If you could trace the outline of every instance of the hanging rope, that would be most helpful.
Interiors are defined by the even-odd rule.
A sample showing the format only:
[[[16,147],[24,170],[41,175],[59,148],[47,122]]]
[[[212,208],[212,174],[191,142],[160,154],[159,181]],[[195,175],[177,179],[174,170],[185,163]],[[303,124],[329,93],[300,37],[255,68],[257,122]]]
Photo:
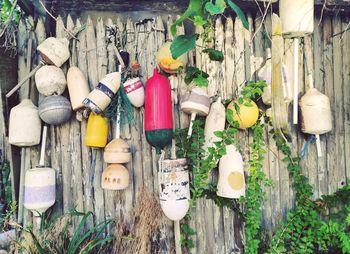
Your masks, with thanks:
[[[311,135],[305,142],[301,151],[301,158],[304,158],[306,155],[308,151],[309,145],[315,143],[316,139],[316,136],[315,135]]]

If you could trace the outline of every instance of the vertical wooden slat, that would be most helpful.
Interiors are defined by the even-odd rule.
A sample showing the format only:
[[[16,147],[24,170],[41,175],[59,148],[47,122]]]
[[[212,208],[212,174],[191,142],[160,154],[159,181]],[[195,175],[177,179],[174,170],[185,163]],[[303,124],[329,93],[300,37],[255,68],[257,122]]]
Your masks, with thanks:
[[[343,94],[344,102],[344,125],[345,133],[344,137],[345,145],[345,150],[346,166],[345,164],[346,172],[346,176],[348,180],[350,177],[350,86],[347,84],[350,84],[350,33],[347,32],[343,34],[342,33],[341,37],[343,41],[342,45],[343,55],[343,78],[344,90]],[[342,30],[347,29],[350,21],[348,17],[342,17]]]
[[[323,24],[323,59],[324,81],[324,93],[329,97],[331,105],[332,110],[332,114],[334,117],[334,91],[333,86],[334,88],[333,81],[333,48],[331,43],[332,27],[331,20],[329,16],[324,17]],[[333,158],[332,154],[335,150],[335,133],[333,128],[332,132],[322,135],[321,139],[326,136],[326,146],[327,146],[326,150],[323,150],[325,154],[327,159],[326,164],[324,170],[327,181],[324,190],[320,191],[320,195],[329,194],[331,190],[331,185],[332,185],[331,181],[330,176],[331,171],[335,168],[336,164],[335,160]]]
[[[97,60],[97,49],[95,31],[91,17],[89,16],[86,23],[86,36],[87,64],[87,68],[89,75],[88,74],[88,79],[91,91],[98,83],[98,79]]]
[[[323,24],[318,25],[319,19],[316,17],[314,20],[315,29],[313,39],[313,50],[314,58],[313,56],[314,68],[314,84],[315,88],[324,93],[325,89],[324,76],[323,51],[324,51],[323,34]],[[317,193],[318,197],[322,195],[327,193],[327,177],[326,164],[327,160],[326,139],[326,135],[320,135],[321,143],[321,147],[323,156],[317,159],[317,191],[314,193]]]
[[[81,147],[82,169],[82,176],[84,199],[84,212],[94,211],[92,177],[94,173],[90,167],[91,148],[85,146],[85,139],[87,120],[82,118],[81,127]],[[89,80],[87,58],[87,52],[88,47],[87,42],[87,29],[82,30],[78,35],[79,42],[78,40],[77,45],[78,67],[83,73],[87,81]],[[93,219],[89,219],[87,222],[87,227],[91,227],[93,224]],[[80,19],[78,19],[76,23],[77,27],[81,25]]]
[[[343,187],[346,181],[345,156],[345,147],[344,140],[345,136],[344,119],[344,96],[343,98],[344,90],[344,86],[349,85],[343,81],[343,58],[342,46],[344,42],[339,35],[332,37],[333,47],[333,60],[334,68],[333,73],[334,95],[334,111],[333,117],[334,121],[334,128],[332,132],[335,134],[335,150],[332,150],[331,156],[334,157],[335,163],[336,161],[335,167],[329,168],[329,173],[331,184],[330,188],[331,193],[336,192],[339,188]],[[333,34],[341,34],[342,30],[341,18],[333,15],[332,22]]]

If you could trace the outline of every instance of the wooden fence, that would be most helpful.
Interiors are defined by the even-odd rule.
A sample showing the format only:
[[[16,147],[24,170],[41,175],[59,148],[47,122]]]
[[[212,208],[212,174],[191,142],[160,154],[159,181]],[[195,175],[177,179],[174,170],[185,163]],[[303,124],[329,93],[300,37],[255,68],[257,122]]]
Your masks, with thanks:
[[[83,145],[87,120],[79,121],[73,116],[71,121],[60,126],[50,126],[46,163],[57,171],[57,198],[52,212],[61,214],[74,207],[81,211],[93,211],[95,215],[94,222],[117,217],[122,220],[131,221],[129,212],[135,204],[136,197],[141,194],[139,189],[143,186],[158,194],[157,162],[159,158],[155,151],[146,141],[143,129],[143,109],[134,109],[135,124],[123,126],[122,136],[130,145],[132,153],[132,161],[127,164],[131,179],[129,187],[123,191],[105,191],[100,186],[102,170],[107,167],[103,160],[101,149],[92,149]],[[315,31],[312,37],[307,37],[302,41],[299,54],[300,69],[299,82],[300,96],[305,92],[305,77],[303,65],[305,57],[309,60],[314,71],[315,87],[329,96],[331,103],[334,120],[333,131],[321,137],[323,157],[318,158],[315,145],[310,145],[306,155],[302,160],[303,170],[310,180],[315,190],[315,198],[333,192],[343,185],[350,176],[350,32],[340,33],[348,28],[350,17],[324,16],[321,23],[319,15],[315,20]],[[114,20],[100,18],[94,23],[90,18],[83,20],[74,20],[70,16],[57,19],[56,36],[61,37],[65,36],[64,26],[71,29],[84,23],[86,27],[78,36],[79,41],[73,40],[71,44],[71,58],[63,68],[65,72],[70,65],[76,65],[82,70],[89,82],[92,89],[105,74],[116,70],[116,62],[113,51],[107,46],[104,27],[115,23],[126,41],[125,48],[133,58],[137,50],[141,67],[142,80],[146,82],[156,64],[155,57],[158,48],[170,37],[168,30],[172,18],[164,19],[158,17],[151,21],[137,25],[125,16],[116,16]],[[190,53],[190,63],[200,65],[210,74],[210,82],[208,92],[210,96],[221,95],[226,99],[232,99],[238,87],[246,81],[256,79],[255,73],[265,58],[266,48],[270,47],[270,14],[264,21],[260,15],[249,15],[250,31],[245,30],[240,20],[229,17],[225,20],[217,19],[215,23],[215,47],[224,51],[225,59],[223,63],[210,62],[206,57],[197,52]],[[194,253],[242,253],[244,239],[242,222],[234,212],[226,208],[219,208],[211,200],[199,200],[191,224],[196,230]],[[264,166],[264,170],[274,183],[274,187],[266,190],[269,195],[263,205],[263,228],[269,232],[285,217],[287,209],[293,206],[293,191],[288,173],[274,142],[266,131],[265,136],[268,148]],[[43,22],[40,18],[33,26],[29,26],[21,22],[19,28],[19,81],[33,65],[39,63],[35,48],[46,37]],[[172,84],[177,103],[174,110],[176,128],[186,128],[189,123],[188,116],[179,111],[179,97],[186,89],[182,75],[172,78]],[[161,245],[164,253],[169,253],[174,248],[172,223],[163,216],[160,234]],[[292,147],[295,153],[300,153],[306,139],[297,126],[292,126]],[[38,147],[24,148],[25,154],[24,170],[33,167],[38,164]],[[249,131],[242,131],[238,134],[245,161],[249,158],[248,144],[252,141]],[[292,40],[285,39],[285,63],[291,73],[293,69]],[[37,103],[39,97],[33,79],[28,86],[23,88],[20,94],[26,94],[25,89],[30,89],[31,98]],[[32,214],[25,210],[25,224],[32,220]]]

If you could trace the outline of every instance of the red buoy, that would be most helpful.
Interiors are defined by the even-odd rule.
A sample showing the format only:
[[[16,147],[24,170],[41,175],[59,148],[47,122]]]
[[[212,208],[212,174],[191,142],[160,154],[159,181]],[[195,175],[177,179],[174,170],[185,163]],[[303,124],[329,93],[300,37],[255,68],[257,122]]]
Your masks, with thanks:
[[[156,147],[158,153],[167,145],[171,143],[172,139],[173,124],[172,121],[172,110],[171,91],[170,84],[169,80],[165,77],[159,74],[158,70],[154,69],[153,76],[147,80],[146,84],[145,93],[145,106],[144,125],[146,137],[147,141],[153,146]]]

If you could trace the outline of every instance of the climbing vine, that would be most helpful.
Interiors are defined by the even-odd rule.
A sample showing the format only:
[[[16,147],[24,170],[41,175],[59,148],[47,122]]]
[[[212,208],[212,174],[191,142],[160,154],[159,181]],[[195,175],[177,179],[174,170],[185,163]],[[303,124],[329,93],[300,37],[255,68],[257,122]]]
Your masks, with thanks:
[[[190,0],[188,7],[182,16],[179,18],[172,24],[170,33],[171,32],[174,37],[177,31],[177,26],[181,26],[186,21],[199,28],[198,31],[190,35],[177,35],[172,42],[171,48],[172,57],[175,59],[188,52],[196,47],[201,54],[207,54],[210,60],[221,62],[225,59],[222,51],[213,48],[214,39],[212,35],[211,35],[214,30],[212,19],[220,15],[224,15],[225,11],[232,9],[241,20],[245,28],[248,29],[249,25],[245,16],[241,9],[231,0]],[[202,87],[206,87],[209,83],[208,79],[209,75],[199,68],[191,66],[185,69],[186,74],[184,80],[186,84],[190,84],[191,82],[197,86]],[[202,43],[202,45],[196,44],[199,39]]]
[[[284,155],[283,161],[287,163],[287,168],[293,181],[293,187],[295,191],[295,208],[288,212],[286,221],[280,225],[271,240],[269,246],[268,253],[315,253],[315,251],[325,251],[333,253],[339,252],[346,253],[350,253],[350,193],[350,184],[347,185],[332,195],[324,196],[316,201],[312,199],[313,194],[313,190],[308,178],[302,174],[301,170],[300,159],[298,156],[293,156],[290,148],[284,138],[276,131],[272,129],[271,134],[275,140],[277,147]],[[328,215],[324,212],[328,210]],[[337,209],[332,211],[333,207]]]
[[[234,120],[232,110],[227,110],[226,116],[228,124],[224,131],[218,131],[213,133],[222,140],[218,142],[214,142],[215,147],[209,147],[207,152],[203,150],[204,138],[204,120],[200,119],[193,122],[193,132],[191,138],[187,139],[187,129],[176,130],[175,135],[179,149],[177,156],[189,158],[189,168],[192,173],[191,196],[190,207],[195,208],[198,199],[203,198],[211,199],[220,207],[227,207],[241,215],[246,222],[246,233],[252,241],[247,241],[247,245],[250,249],[254,248],[254,243],[259,243],[258,236],[261,216],[260,211],[256,211],[257,205],[261,203],[264,197],[261,185],[270,185],[270,182],[262,171],[262,163],[264,150],[263,129],[263,123],[259,122],[253,127],[253,141],[251,154],[248,187],[246,199],[237,200],[220,197],[216,195],[217,186],[215,174],[213,174],[221,157],[226,154],[226,146],[233,144],[238,145],[238,140],[234,137],[238,130],[239,123]],[[235,104],[235,108],[239,113],[239,104],[241,100],[247,99],[246,106],[252,106],[249,101],[260,96],[265,85],[262,80],[257,82],[249,82],[242,90],[240,95]],[[187,223],[192,219],[191,208],[185,219],[186,223],[182,224],[182,242],[184,247],[192,248],[194,244],[190,237],[196,233]],[[241,205],[246,206],[247,212],[243,217]]]

